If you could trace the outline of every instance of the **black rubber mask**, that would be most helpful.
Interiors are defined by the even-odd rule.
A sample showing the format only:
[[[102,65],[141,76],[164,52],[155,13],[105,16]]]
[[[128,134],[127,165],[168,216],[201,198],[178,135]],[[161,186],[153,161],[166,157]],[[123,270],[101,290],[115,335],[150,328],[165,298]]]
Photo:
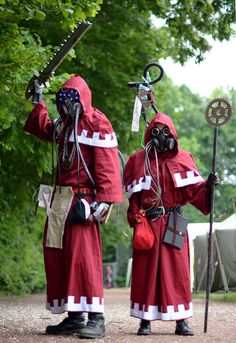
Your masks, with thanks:
[[[79,113],[81,114],[82,112],[82,106],[80,103],[79,98],[79,94],[75,89],[71,89],[61,88],[56,95],[56,99],[58,111],[62,119],[65,120],[69,116],[73,117],[75,114],[75,110],[78,105],[79,105],[80,109]]]
[[[151,141],[153,142],[153,146],[160,152],[163,152],[167,150],[171,150],[174,148],[175,142],[175,141],[170,132],[170,130],[167,126],[162,129],[160,129],[157,127],[152,128],[151,133]]]

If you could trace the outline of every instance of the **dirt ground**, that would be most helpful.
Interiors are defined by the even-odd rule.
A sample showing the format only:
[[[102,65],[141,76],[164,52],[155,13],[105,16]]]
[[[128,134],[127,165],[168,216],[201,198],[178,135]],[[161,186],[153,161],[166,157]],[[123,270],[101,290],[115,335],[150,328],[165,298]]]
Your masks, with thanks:
[[[130,343],[153,342],[169,342],[173,343],[178,342],[216,342],[223,343],[227,342],[236,343],[236,305],[230,303],[210,302],[209,307],[208,324],[207,333],[203,333],[205,304],[203,300],[196,300],[193,302],[194,314],[193,318],[189,319],[189,323],[192,327],[195,335],[192,337],[185,337],[174,335],[175,326],[175,322],[164,322],[156,321],[152,322],[152,336],[136,336],[136,334],[139,324],[139,320],[129,316],[129,290],[125,289],[109,289],[104,292],[105,303],[106,333],[105,338],[93,340],[84,339],[83,342],[115,343],[120,342]],[[0,343],[64,343],[68,342],[73,343],[78,342],[79,337],[75,336],[49,336],[44,334],[46,325],[56,324],[63,319],[66,315],[53,315],[45,309],[45,295],[32,295],[34,296],[16,297],[0,297]]]

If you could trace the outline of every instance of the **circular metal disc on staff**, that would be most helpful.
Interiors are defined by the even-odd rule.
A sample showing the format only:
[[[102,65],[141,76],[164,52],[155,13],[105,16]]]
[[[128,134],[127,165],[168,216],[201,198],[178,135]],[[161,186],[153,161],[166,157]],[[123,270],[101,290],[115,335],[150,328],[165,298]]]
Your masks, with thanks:
[[[212,173],[216,173],[216,149],[218,137],[218,127],[224,125],[228,121],[229,121],[232,115],[232,108],[230,103],[226,99],[222,98],[216,98],[209,103],[206,109],[205,114],[206,119],[209,124],[214,127],[214,142],[213,146],[212,167]],[[210,278],[212,263],[212,231],[214,208],[214,200],[215,184],[211,185],[210,208],[210,220],[208,239],[208,255],[207,272],[206,289],[205,308],[204,329],[204,333],[208,332],[207,331],[208,312],[209,296],[211,288],[210,283]]]
[[[224,125],[227,121],[229,121],[232,115],[232,108],[230,103],[226,99],[222,98],[218,98],[213,100],[207,106],[205,115],[208,122],[211,126],[216,127]]]

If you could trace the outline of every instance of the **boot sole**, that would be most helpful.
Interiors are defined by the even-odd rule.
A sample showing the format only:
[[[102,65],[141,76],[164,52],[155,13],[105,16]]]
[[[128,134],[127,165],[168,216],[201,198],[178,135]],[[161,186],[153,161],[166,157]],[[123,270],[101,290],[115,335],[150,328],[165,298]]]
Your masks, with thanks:
[[[98,335],[88,334],[81,334],[80,333],[79,338],[91,338],[92,339],[101,338],[105,336],[105,333],[103,333],[99,335],[97,334]]]
[[[46,330],[45,334],[48,335],[67,335],[80,334],[80,333],[82,329],[81,327],[81,329],[68,331],[48,332]]]
[[[194,333],[184,333],[179,331],[175,331],[176,336],[177,335],[186,336],[194,336]]]

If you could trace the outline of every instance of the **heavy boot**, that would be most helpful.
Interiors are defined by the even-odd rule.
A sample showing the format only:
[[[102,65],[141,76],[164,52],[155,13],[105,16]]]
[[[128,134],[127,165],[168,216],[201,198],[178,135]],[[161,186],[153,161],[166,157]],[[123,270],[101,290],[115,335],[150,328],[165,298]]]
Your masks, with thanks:
[[[192,329],[188,325],[187,321],[185,320],[179,320],[177,321],[176,322],[176,327],[175,334],[185,336],[193,336],[194,334]]]
[[[140,326],[138,330],[137,335],[150,335],[151,333],[151,325],[150,321],[146,320],[144,320],[142,319],[140,323]]]
[[[64,334],[71,335],[75,333],[80,333],[81,329],[85,328],[85,318],[82,312],[68,312],[68,317],[67,317],[61,322],[57,325],[53,325],[49,326],[46,327],[46,334],[58,335],[62,334],[63,336]]]
[[[81,330],[80,333],[79,337],[82,338],[100,338],[104,336],[105,334],[105,321],[104,317],[102,313],[89,313],[88,316],[88,321],[86,327]]]

